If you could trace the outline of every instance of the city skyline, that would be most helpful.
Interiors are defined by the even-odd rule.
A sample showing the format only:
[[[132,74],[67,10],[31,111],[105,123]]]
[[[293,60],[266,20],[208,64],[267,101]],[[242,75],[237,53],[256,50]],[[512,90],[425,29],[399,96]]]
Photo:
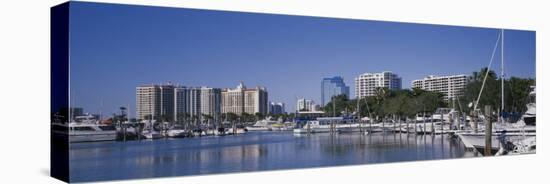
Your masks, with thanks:
[[[318,81],[326,77],[341,76],[351,89],[355,89],[354,78],[364,73],[371,72],[393,71],[402,78],[403,88],[409,88],[412,80],[421,79],[429,75],[451,75],[462,74],[469,75],[473,72],[487,66],[500,30],[495,29],[418,24],[279,15],[183,9],[165,9],[157,7],[139,7],[129,8],[117,5],[106,6],[97,4],[84,6],[74,3],[75,11],[71,11],[71,105],[84,108],[86,112],[96,113],[100,111],[108,115],[117,111],[118,107],[130,105],[133,117],[135,110],[135,87],[144,84],[159,84],[170,82],[187,86],[211,86],[230,88],[242,81],[251,86],[266,86],[270,92],[269,100],[288,104],[287,112],[293,112],[296,100],[301,97],[320,102],[321,97]],[[535,79],[535,31],[505,30],[505,69],[506,77],[514,76]],[[498,71],[499,64],[495,62],[491,69]],[[496,54],[494,60],[500,60],[500,54]],[[350,90],[350,96],[355,96],[354,90]],[[219,32],[217,28],[223,28],[225,32]]]

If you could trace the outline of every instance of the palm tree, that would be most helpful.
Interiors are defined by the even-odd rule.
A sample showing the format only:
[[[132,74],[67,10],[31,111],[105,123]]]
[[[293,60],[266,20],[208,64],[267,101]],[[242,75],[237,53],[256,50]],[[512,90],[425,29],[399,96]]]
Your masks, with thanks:
[[[211,125],[211,120],[213,120],[213,116],[212,116],[208,114],[202,114],[203,120],[204,121],[206,122],[207,130],[211,127],[212,123]]]
[[[185,113],[177,113],[176,118],[177,116],[177,120],[176,123],[180,125],[183,125],[185,117]]]
[[[128,108],[124,107],[119,107],[120,111],[121,111],[121,115],[122,121],[125,121],[126,117],[126,109]]]

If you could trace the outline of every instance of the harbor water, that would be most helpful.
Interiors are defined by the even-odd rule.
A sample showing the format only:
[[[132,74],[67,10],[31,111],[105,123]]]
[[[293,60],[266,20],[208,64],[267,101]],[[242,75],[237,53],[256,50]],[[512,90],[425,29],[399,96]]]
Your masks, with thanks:
[[[295,135],[291,132],[250,132],[242,135],[215,136],[175,139],[164,139],[118,142],[103,142],[71,143],[70,148],[70,165],[71,181],[77,182],[175,176],[177,176],[271,170],[366,164],[457,158],[472,157],[472,153],[465,151],[463,144],[447,135],[421,135],[401,133],[374,133],[363,135],[359,133],[341,134],[323,134]]]

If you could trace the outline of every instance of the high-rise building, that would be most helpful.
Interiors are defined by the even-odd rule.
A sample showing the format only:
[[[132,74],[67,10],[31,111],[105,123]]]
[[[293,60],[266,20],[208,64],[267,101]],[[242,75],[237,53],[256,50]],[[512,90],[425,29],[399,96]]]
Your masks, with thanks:
[[[355,78],[355,94],[356,98],[361,98],[369,96],[375,96],[378,89],[383,88],[387,88],[391,90],[400,89],[402,88],[402,80],[398,75],[393,73],[389,71],[385,71],[380,73],[366,73],[362,74]]]
[[[174,96],[175,110],[174,117],[176,121],[180,120],[180,118],[185,118],[184,115],[189,115],[188,112],[188,106],[185,104],[188,104],[189,98],[188,100],[189,94],[189,89],[185,87],[181,86],[179,86],[174,88]]]
[[[308,111],[314,111],[315,102],[312,100],[310,100],[302,98],[297,101],[297,105],[296,107],[297,111],[301,112]]]
[[[268,101],[268,95],[266,89],[263,87],[257,87],[253,89],[247,89],[243,92],[245,92],[244,99],[244,108],[245,108],[244,112],[251,114],[259,113],[263,114],[267,114],[268,106],[267,107]]]
[[[220,114],[221,112],[221,89],[217,88],[213,88],[204,87],[200,88],[200,110],[201,114],[216,116]]]
[[[175,112],[174,116],[176,120],[184,115],[187,115],[187,117],[195,117],[202,118],[202,114],[214,116],[221,114],[221,88],[213,88],[203,87],[199,88],[195,87],[187,87],[179,86],[174,88],[174,94]]]
[[[444,100],[453,100],[458,96],[462,96],[467,83],[467,76],[461,74],[459,75],[441,76],[429,75],[423,79],[413,80],[411,83],[412,88],[417,88],[422,89],[428,91],[435,91],[444,94]]]
[[[144,85],[136,88],[136,107],[137,115],[138,119],[145,119],[149,118],[154,119],[162,119],[168,121],[174,121],[174,85]]]
[[[277,102],[270,102],[269,105],[268,109],[269,113],[270,114],[274,115],[281,114],[287,113],[285,111],[285,104],[281,102],[275,103]]]
[[[223,89],[222,92],[222,113],[234,113],[239,115],[243,113],[244,111],[244,92],[245,86],[241,83],[234,89]]]
[[[349,98],[349,88],[344,82],[343,78],[339,76],[334,76],[336,77],[328,78],[324,78],[321,83],[321,106],[325,106],[326,104],[330,102],[333,96],[337,96],[342,94],[347,95],[345,96]]]
[[[192,87],[188,89],[187,103],[185,105],[187,106],[188,114],[191,116],[200,117],[201,115],[201,92],[200,88]]]
[[[242,82],[234,89],[226,89],[222,90],[221,94],[222,98],[222,113],[234,113],[239,115],[243,113],[253,114],[258,113],[267,114],[268,104],[268,95],[267,90],[263,87],[258,87],[251,89],[247,89]]]

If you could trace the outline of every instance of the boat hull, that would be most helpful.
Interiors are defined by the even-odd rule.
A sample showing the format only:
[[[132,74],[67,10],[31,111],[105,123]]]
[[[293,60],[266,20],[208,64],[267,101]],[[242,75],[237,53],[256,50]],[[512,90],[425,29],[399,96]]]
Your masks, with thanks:
[[[111,133],[91,134],[73,134],[69,135],[69,141],[70,143],[85,142],[89,142],[108,141],[112,141],[116,140],[117,136],[116,132],[111,132]]]

